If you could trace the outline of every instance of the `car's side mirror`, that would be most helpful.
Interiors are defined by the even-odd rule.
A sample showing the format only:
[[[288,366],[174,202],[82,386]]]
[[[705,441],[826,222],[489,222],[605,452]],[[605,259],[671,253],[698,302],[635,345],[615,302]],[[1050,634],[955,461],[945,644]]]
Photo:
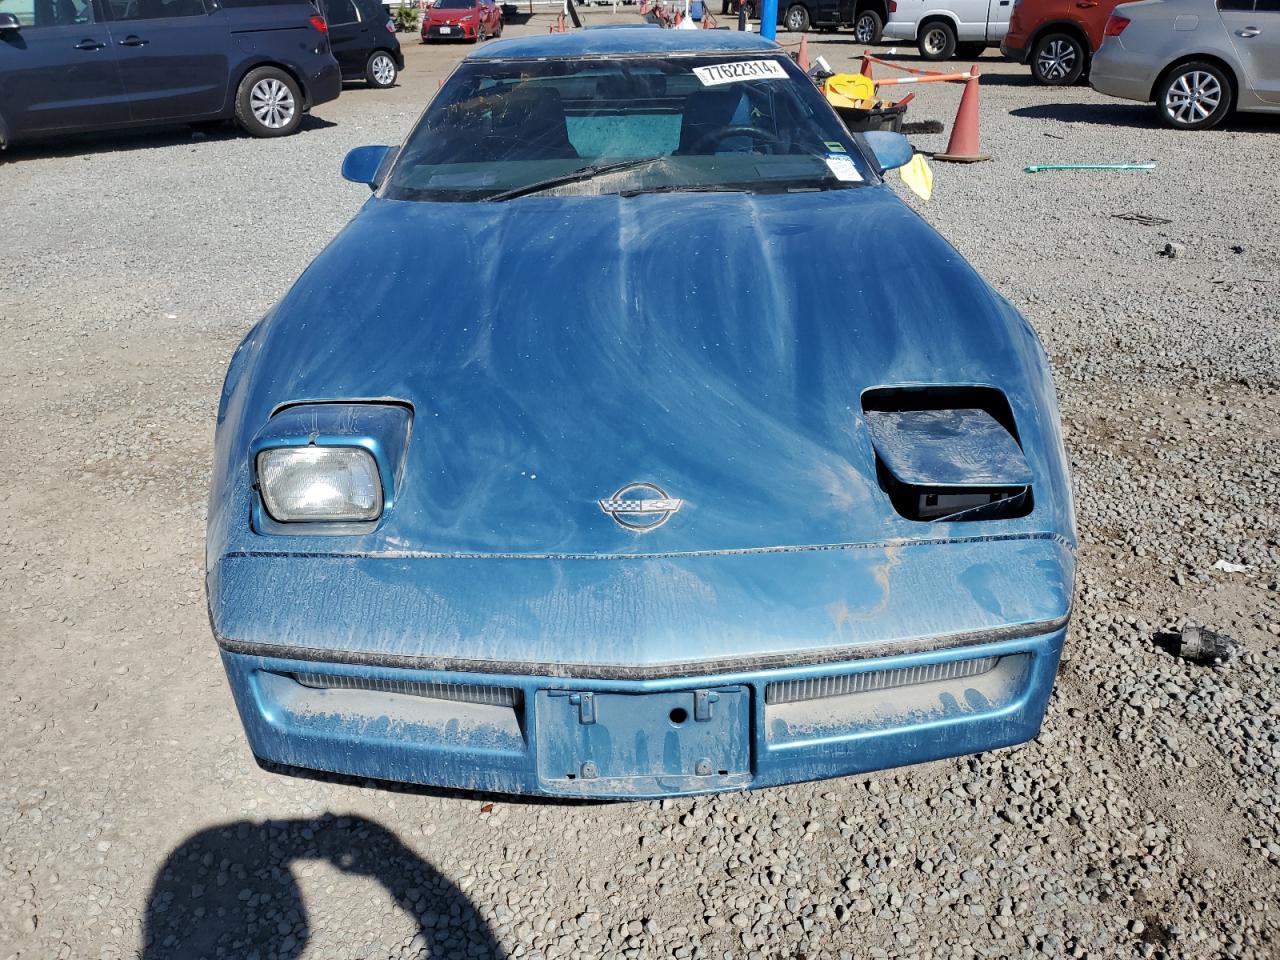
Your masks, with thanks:
[[[899,133],[887,131],[867,131],[863,135],[873,152],[876,161],[882,172],[902,167],[911,161],[913,154],[913,149],[906,137]]]
[[[18,18],[15,14],[7,12],[0,12],[0,32],[11,31],[17,31],[21,29],[21,24]]]
[[[385,145],[368,145],[354,148],[345,157],[342,166],[342,176],[348,181],[365,184],[374,190],[378,185],[380,171],[392,148]]]

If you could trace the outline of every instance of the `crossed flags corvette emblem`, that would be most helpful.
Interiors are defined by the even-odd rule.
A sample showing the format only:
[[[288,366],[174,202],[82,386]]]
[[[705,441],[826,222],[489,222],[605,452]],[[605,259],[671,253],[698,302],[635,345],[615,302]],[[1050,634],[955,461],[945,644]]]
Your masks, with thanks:
[[[600,508],[622,527],[639,532],[648,532],[661,526],[683,506],[683,499],[669,497],[666,492],[654,484],[641,482],[628,484],[617,490],[611,497],[597,501]]]

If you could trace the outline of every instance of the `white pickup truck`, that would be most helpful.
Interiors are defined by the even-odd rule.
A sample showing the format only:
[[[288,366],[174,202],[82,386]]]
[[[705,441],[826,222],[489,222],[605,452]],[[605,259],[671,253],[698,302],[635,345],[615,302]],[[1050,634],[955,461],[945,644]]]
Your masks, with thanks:
[[[888,18],[883,31],[883,39],[915,41],[922,58],[933,61],[944,60],[957,56],[966,59],[975,59],[989,46],[998,45],[1007,32],[1014,0],[891,0],[888,4]]]

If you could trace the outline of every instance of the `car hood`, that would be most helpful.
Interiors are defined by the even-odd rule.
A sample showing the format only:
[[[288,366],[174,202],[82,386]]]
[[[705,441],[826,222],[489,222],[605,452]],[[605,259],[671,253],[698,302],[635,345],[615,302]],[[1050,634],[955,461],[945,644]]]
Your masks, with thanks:
[[[769,195],[695,193],[636,196],[534,196],[498,203],[419,203],[372,199],[249,337],[229,376],[219,435],[227,495],[249,497],[248,442],[278,407],[303,401],[393,399],[411,404],[414,414],[403,484],[392,512],[372,535],[322,538],[326,552],[488,556],[659,555],[1030,533],[1071,535],[1070,508],[1052,390],[1038,341],[1016,311],[977,276],[958,253],[883,186]],[[906,384],[995,385],[1007,395],[1034,478],[1035,508],[1028,518],[977,523],[918,523],[898,517],[876,480],[875,458],[861,415],[860,394],[870,387]],[[598,504],[632,481],[654,484],[683,504],[664,526],[643,535],[619,526]],[[315,538],[254,537],[254,549],[316,549]]]

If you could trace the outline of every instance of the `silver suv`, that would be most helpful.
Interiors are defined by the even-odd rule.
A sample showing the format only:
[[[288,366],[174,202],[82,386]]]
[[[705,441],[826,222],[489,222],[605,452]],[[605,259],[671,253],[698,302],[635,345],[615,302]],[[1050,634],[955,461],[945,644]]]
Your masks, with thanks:
[[[1104,41],[1093,58],[1090,82],[1101,94],[1154,103],[1165,124],[1180,129],[1206,129],[1219,124],[1231,111],[1280,113],[1280,0],[1157,0],[1141,0],[1118,7],[1106,24]]]

